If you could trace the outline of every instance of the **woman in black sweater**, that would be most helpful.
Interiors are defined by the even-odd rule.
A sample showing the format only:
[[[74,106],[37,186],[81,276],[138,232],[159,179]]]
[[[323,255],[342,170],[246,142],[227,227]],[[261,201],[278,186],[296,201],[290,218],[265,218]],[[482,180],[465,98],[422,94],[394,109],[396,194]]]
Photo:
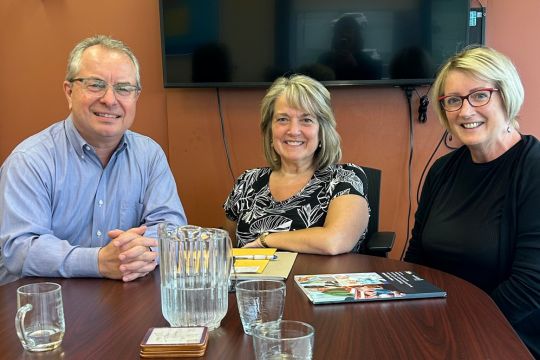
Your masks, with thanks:
[[[515,67],[507,57],[489,47],[468,48],[453,57],[441,69],[433,86],[433,105],[443,125],[463,146],[437,160],[430,170],[424,184],[410,243],[404,260],[444,270],[467,280],[489,293],[536,358],[540,358],[540,143],[535,137],[519,134],[517,116],[524,99],[523,88]]]

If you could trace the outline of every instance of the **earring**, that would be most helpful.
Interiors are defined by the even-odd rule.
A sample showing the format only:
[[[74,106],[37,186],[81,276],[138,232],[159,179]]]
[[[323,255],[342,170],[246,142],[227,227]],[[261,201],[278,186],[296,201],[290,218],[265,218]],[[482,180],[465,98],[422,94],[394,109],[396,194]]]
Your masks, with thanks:
[[[318,148],[321,148],[322,147],[322,143],[320,142],[319,141]]]
[[[448,140],[451,142],[453,139],[452,134],[449,134]]]
[[[507,130],[506,128],[507,133],[510,133],[511,131],[510,125],[508,123]]]

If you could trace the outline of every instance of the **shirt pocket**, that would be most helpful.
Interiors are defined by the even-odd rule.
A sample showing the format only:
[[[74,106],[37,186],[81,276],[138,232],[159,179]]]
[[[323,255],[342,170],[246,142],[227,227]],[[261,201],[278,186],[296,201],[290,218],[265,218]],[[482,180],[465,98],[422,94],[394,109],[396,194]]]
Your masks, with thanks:
[[[125,230],[132,228],[137,227],[141,225],[143,221],[142,220],[143,204],[141,203],[129,201],[122,201],[120,209],[120,229]]]

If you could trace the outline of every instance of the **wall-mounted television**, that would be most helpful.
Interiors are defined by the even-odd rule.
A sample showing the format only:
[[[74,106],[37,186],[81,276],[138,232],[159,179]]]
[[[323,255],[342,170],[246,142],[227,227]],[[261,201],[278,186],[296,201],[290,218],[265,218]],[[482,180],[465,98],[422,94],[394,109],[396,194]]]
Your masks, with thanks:
[[[314,77],[329,86],[340,85],[419,85],[431,83],[438,68],[446,59],[467,45],[478,40],[469,38],[471,26],[479,26],[471,21],[469,0],[159,0],[160,11],[164,82],[165,87],[243,87],[268,86],[276,77],[293,73],[301,73]]]

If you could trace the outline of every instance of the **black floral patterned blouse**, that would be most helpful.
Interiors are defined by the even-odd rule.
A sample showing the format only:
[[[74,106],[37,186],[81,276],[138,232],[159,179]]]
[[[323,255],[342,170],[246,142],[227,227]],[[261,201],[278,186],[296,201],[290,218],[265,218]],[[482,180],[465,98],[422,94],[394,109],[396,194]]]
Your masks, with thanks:
[[[281,232],[323,226],[331,200],[339,196],[351,194],[359,195],[367,199],[367,179],[365,173],[359,166],[352,164],[336,164],[316,171],[306,186],[296,194],[284,201],[277,201],[273,199],[269,189],[270,168],[257,168],[245,171],[237,180],[224,205],[225,213],[230,220],[237,222],[236,238],[239,247],[254,240],[265,232]],[[352,251],[358,251],[365,236],[365,231]]]

